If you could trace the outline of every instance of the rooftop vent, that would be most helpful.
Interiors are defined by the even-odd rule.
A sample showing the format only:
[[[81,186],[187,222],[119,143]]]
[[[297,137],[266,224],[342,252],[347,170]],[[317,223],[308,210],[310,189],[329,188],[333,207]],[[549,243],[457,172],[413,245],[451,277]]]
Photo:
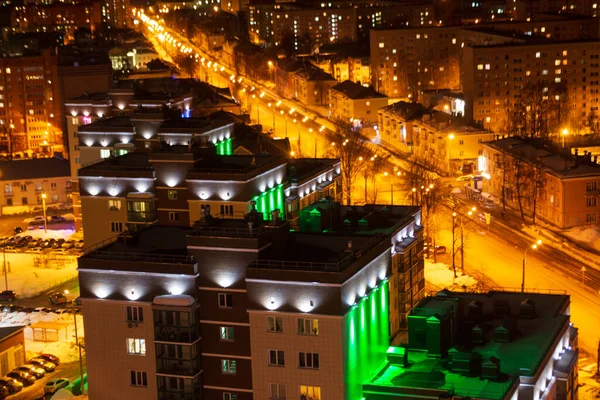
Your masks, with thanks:
[[[471,330],[471,338],[473,343],[479,344],[483,344],[485,341],[485,332],[484,328],[480,325],[475,325]]]
[[[511,315],[507,315],[504,319],[501,325],[497,327],[494,331],[494,342],[505,343],[509,342],[513,340],[517,332],[517,327],[516,318]]]
[[[451,368],[452,372],[457,372],[469,375],[478,375],[481,370],[481,355],[476,352],[457,352],[452,355]]]
[[[497,381],[500,376],[500,360],[495,357],[491,357],[485,360],[482,364],[482,378]]]
[[[520,303],[519,316],[519,317],[532,319],[536,317],[536,312],[535,301],[534,301],[530,299],[525,299]]]
[[[483,303],[480,301],[472,301],[472,302],[468,304],[468,306],[467,317],[471,319],[478,319],[482,317],[483,315]]]
[[[493,313],[495,317],[502,317],[510,314],[510,306],[508,300],[500,299],[498,300],[494,300],[493,305]]]

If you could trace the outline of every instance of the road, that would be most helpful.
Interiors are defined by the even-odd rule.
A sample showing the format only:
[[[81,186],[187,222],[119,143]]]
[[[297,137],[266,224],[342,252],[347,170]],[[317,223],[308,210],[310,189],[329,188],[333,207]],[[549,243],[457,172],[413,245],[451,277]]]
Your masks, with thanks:
[[[79,297],[79,284],[78,279],[75,278],[46,292],[33,297],[20,299],[18,298],[9,304],[14,304],[26,307],[47,307],[55,309],[65,308],[65,305],[52,305],[49,300],[49,294],[56,292],[64,293],[68,289],[68,297],[72,299]]]
[[[8,397],[11,400],[28,400],[44,398],[44,386],[47,381],[58,378],[67,378],[72,382],[80,377],[80,369],[79,362],[72,362],[70,363],[60,364],[53,373],[48,373],[42,378],[29,387],[25,387],[20,392]],[[50,396],[46,396],[45,398],[50,398]]]

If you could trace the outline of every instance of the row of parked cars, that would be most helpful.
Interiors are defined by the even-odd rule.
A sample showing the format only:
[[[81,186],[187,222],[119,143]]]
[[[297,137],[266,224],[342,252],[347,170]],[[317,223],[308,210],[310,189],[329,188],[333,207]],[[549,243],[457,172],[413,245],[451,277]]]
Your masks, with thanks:
[[[34,238],[29,235],[21,236],[20,234],[12,237],[4,237],[0,239],[0,247],[4,248],[4,251],[9,252],[45,253],[52,252],[56,254],[77,254],[84,246],[83,240],[72,240],[58,239],[50,238],[52,239]]]
[[[5,398],[11,394],[16,393],[22,390],[24,386],[30,386],[37,380],[42,378],[49,373],[53,373],[60,362],[59,358],[51,354],[41,354],[28,362],[16,368],[5,376],[4,378],[0,378],[0,398]],[[61,388],[67,387],[70,383],[69,379],[61,378],[49,380],[44,387],[44,393],[54,393]]]

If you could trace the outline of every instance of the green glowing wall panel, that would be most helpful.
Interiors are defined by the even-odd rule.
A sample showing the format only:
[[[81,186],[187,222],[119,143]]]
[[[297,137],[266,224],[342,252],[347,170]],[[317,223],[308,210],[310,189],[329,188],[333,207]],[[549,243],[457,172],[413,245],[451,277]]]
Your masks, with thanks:
[[[215,144],[217,150],[216,150],[218,155],[232,155],[233,151],[232,138],[228,138]]]
[[[283,188],[281,184],[273,188],[269,189],[257,196],[252,199],[256,202],[256,209],[263,214],[265,220],[271,220],[271,212],[274,210],[279,209],[280,212],[279,217],[284,220],[285,216],[285,211],[284,206],[285,200],[285,196]]]
[[[365,298],[361,299],[350,311],[345,318],[345,370],[346,400],[363,400],[362,386],[372,378],[375,371],[386,358],[386,353],[389,346],[389,291],[387,278]]]

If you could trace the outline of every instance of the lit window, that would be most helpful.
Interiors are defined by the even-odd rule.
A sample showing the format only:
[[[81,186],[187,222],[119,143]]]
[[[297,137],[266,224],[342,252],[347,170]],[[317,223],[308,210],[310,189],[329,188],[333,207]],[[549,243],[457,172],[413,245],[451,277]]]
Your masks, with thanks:
[[[127,340],[128,352],[129,355],[138,355],[145,356],[146,354],[146,348],[145,339],[140,339],[128,338]]]
[[[542,73],[542,75],[547,75],[548,74],[548,70],[543,70]]]
[[[235,375],[236,373],[236,360],[222,359],[221,362],[221,369],[223,374],[230,374]]]
[[[540,58],[541,57],[541,53],[540,52],[536,52],[536,58]]]
[[[452,44],[456,44],[457,42],[456,38],[453,38],[452,40]]]
[[[384,48],[384,42],[380,42],[379,44],[379,48]]]
[[[169,190],[168,193],[168,199],[171,200],[177,200],[178,196],[178,194],[177,190]]]
[[[482,70],[484,69],[484,65],[482,64],[478,64],[477,67],[478,70]]]
[[[6,68],[5,70],[6,74],[11,74],[11,69],[10,68]]]
[[[109,158],[111,156],[111,152],[110,149],[101,149],[100,152],[100,157],[103,158]]]
[[[300,398],[302,399],[321,400],[321,396],[320,387],[312,386],[300,386]]]
[[[298,335],[318,335],[319,331],[318,320],[316,319],[298,318]]]
[[[112,211],[120,211],[121,209],[121,200],[109,200],[109,210]]]
[[[223,341],[233,341],[235,337],[234,331],[234,327],[226,327],[222,326],[221,328],[220,326],[220,340]]]
[[[283,321],[282,317],[268,317],[267,320],[267,331],[273,333],[282,333],[283,331]]]

